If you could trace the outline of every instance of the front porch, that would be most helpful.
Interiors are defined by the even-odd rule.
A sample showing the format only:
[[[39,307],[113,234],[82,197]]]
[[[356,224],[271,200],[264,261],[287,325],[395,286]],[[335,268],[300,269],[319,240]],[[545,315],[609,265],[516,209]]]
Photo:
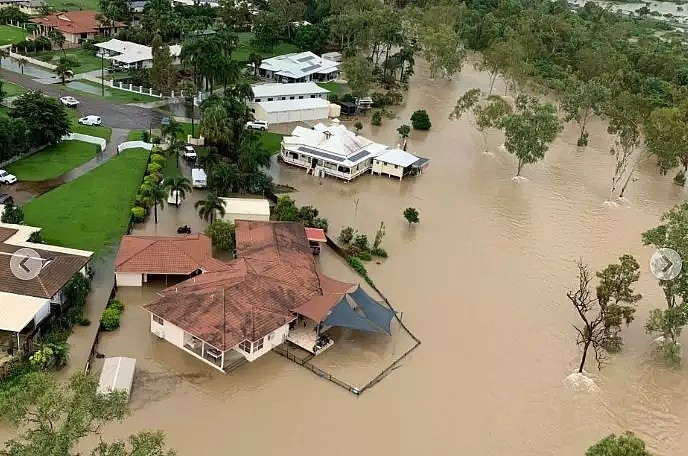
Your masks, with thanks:
[[[287,338],[287,340],[312,354],[319,354],[325,351],[334,345],[334,340],[328,337],[318,333],[318,329],[316,324],[312,320],[304,318],[300,318],[295,323],[293,328],[290,328]],[[318,342],[320,339],[320,345]]]
[[[232,349],[223,352],[215,347],[188,333],[184,333],[184,338],[183,349],[215,368],[226,373],[247,362],[246,358],[236,351]]]

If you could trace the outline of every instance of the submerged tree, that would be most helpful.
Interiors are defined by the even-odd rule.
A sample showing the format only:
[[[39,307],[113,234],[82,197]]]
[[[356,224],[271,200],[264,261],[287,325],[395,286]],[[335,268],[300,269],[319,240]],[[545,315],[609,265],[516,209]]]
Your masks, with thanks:
[[[604,85],[597,81],[593,80],[586,82],[573,78],[565,82],[566,85],[563,90],[563,98],[561,104],[561,108],[566,114],[564,120],[568,122],[574,120],[579,128],[579,136],[577,141],[577,145],[582,147],[588,145],[588,139],[587,124],[590,118],[594,115],[601,115],[604,104],[609,96],[609,92]]]
[[[684,104],[680,107],[670,107],[657,109],[652,112],[649,119],[645,124],[644,132],[646,145],[650,153],[654,155],[657,159],[660,170],[663,174],[680,165],[685,173],[688,169],[688,106]]]
[[[212,224],[215,219],[216,214],[220,214],[218,215],[223,218],[226,212],[224,201],[219,198],[214,192],[209,192],[204,200],[197,201],[194,206],[198,211],[199,216],[204,220]]]
[[[419,211],[415,208],[411,207],[404,209],[403,214],[404,218],[408,221],[409,225],[409,226],[414,223],[419,223]]]
[[[681,348],[678,340],[683,328],[688,322],[688,275],[683,273],[671,280],[660,280],[659,284],[663,290],[667,307],[663,309],[653,309],[650,313],[650,317],[646,325],[646,331],[651,334],[659,335],[658,347],[664,359],[671,364],[678,365],[681,359]],[[688,201],[673,208],[662,216],[660,225],[643,233],[642,238],[643,244],[652,246],[656,248],[668,248],[677,252],[681,258],[688,258]]]
[[[578,334],[576,344],[583,347],[581,359],[578,369],[579,374],[583,372],[589,349],[592,348],[597,365],[600,369],[608,352],[618,350],[621,345],[620,331],[623,323],[627,325],[632,321],[635,310],[634,303],[641,298],[633,292],[632,286],[638,279],[637,271],[639,267],[631,255],[625,255],[620,258],[621,264],[612,264],[597,274],[600,281],[595,294],[591,289],[593,277],[587,265],[583,264],[581,260],[577,261],[578,275],[578,288],[567,292],[567,296],[580,318],[582,324],[574,327]]]
[[[550,103],[541,103],[534,97],[519,95],[517,98],[515,111],[504,116],[499,123],[505,134],[505,146],[508,152],[516,156],[518,160],[517,176],[519,176],[524,165],[537,162],[543,159],[550,145],[561,131],[563,127],[557,116],[555,107]]]
[[[609,199],[611,200],[618,186],[625,176],[626,180],[618,197],[622,197],[640,158],[636,152],[640,141],[642,118],[637,105],[639,101],[632,95],[623,92],[615,95],[612,102],[607,105],[605,113],[609,119],[608,132],[615,135],[615,142],[610,152],[615,158],[614,168],[611,182]]]
[[[471,89],[466,92],[458,99],[454,108],[450,115],[450,119],[458,119],[465,115],[469,115],[469,121],[480,133],[483,139],[484,151],[488,151],[487,131],[492,128],[497,128],[504,116],[511,113],[511,107],[502,97],[495,95],[484,96],[480,89]]]
[[[644,441],[637,437],[631,432],[627,432],[619,436],[612,434],[602,439],[587,450],[584,456],[653,456],[646,450]]]

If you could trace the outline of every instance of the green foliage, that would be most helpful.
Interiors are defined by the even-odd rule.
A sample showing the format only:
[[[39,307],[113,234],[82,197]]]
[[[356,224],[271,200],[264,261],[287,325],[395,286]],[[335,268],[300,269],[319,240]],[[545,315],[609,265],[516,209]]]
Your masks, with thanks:
[[[682,304],[678,306],[665,309],[654,309],[650,311],[650,315],[645,327],[647,332],[654,335],[659,335],[658,345],[658,349],[663,358],[668,364],[678,366],[681,361],[681,352],[679,340],[683,328],[688,322],[688,305]]]
[[[125,307],[123,303],[119,300],[115,299],[113,299],[108,302],[107,307],[110,307],[115,309],[120,312],[124,311]]]
[[[341,67],[345,75],[346,79],[354,97],[363,97],[367,95],[372,85],[373,81],[372,72],[373,74],[373,66],[372,62],[362,55],[356,55],[346,58],[342,63]]]
[[[416,110],[412,115],[410,119],[412,124],[413,128],[419,130],[429,130],[432,124],[426,111],[421,109],[422,110]]]
[[[676,175],[673,180],[675,184],[681,186],[681,187],[685,186],[686,182],[686,178],[684,170],[680,170]]]
[[[41,369],[46,369],[50,362],[54,360],[57,366],[65,366],[69,359],[69,344],[65,341],[52,343],[43,343],[39,349],[29,358],[31,365]]]
[[[209,192],[205,199],[197,201],[194,205],[195,209],[197,210],[200,217],[207,222],[212,223],[215,219],[216,214],[223,218],[226,212],[224,202],[218,197],[217,193]]]
[[[41,236],[40,231],[35,231],[30,234],[30,235],[27,242],[39,244],[45,243],[44,242]]]
[[[162,167],[165,165],[167,159],[162,155],[157,153],[153,153],[152,155],[151,153],[150,161],[152,164],[156,164]]]
[[[55,98],[49,97],[35,91],[31,91],[23,94],[14,101],[10,112],[11,117],[23,119],[28,130],[28,134],[29,141],[32,146],[39,146],[55,144],[59,142],[64,135],[70,132],[70,120],[65,107]]]
[[[357,121],[354,125],[354,127],[357,133],[363,128],[363,124],[359,121]]]
[[[23,211],[20,206],[15,205],[11,205],[9,204],[4,206],[4,207],[0,221],[4,223],[15,224],[23,224],[24,219],[24,215]]]
[[[403,124],[397,128],[397,131],[402,138],[407,139],[411,132],[411,128],[409,125]]]
[[[150,163],[147,168],[147,172],[151,174],[157,174],[161,172],[162,170],[162,165],[158,163]]]
[[[297,221],[299,218],[299,210],[294,201],[291,197],[287,196],[279,197],[276,205],[274,211],[277,220],[282,221]]]
[[[358,251],[360,252],[356,253],[356,257],[364,261],[368,261],[372,260],[372,254],[368,251]]]
[[[156,431],[152,432],[140,432],[128,438],[129,446],[123,441],[118,441],[110,443],[100,441],[98,445],[92,452],[92,456],[176,456],[177,453],[173,450],[165,450],[164,435],[161,431]]]
[[[576,78],[570,78],[565,84],[563,90],[564,94],[562,98],[561,107],[565,114],[564,121],[569,121],[574,120],[579,127],[580,132],[577,142],[578,146],[586,146],[588,142],[587,124],[589,120],[593,115],[600,116],[603,114],[603,108],[605,104],[610,96],[610,91],[599,81],[595,80],[585,81],[581,81]]]
[[[414,223],[419,223],[420,219],[419,218],[419,211],[415,208],[411,207],[404,209],[403,214],[404,218],[408,221],[409,225],[413,224]]]
[[[653,111],[645,125],[644,133],[648,150],[656,157],[660,170],[664,175],[669,170],[681,165],[684,171],[688,168],[688,104],[684,104],[679,107],[660,108]]]
[[[355,231],[352,227],[348,226],[342,229],[337,239],[339,243],[345,246],[349,245],[353,239]]]
[[[347,260],[350,266],[362,277],[363,277],[366,282],[372,285],[373,281],[369,278],[366,267],[361,263],[360,259],[354,256],[348,256]]]
[[[235,247],[235,238],[234,236],[235,228],[232,223],[222,220],[215,220],[207,226],[204,233],[211,238],[213,246],[217,249],[223,251],[232,251]]]
[[[169,45],[163,42],[159,34],[156,34],[151,44],[152,50],[152,58],[153,62],[149,74],[152,85],[155,90],[165,93],[172,89],[174,82],[174,70],[172,64]]]
[[[645,449],[645,443],[631,432],[627,432],[620,436],[612,434],[604,438],[592,446],[586,451],[585,456],[653,456]]]
[[[115,308],[111,307],[106,307],[106,309],[104,310],[100,320],[100,324],[103,331],[112,331],[120,327],[121,312]]]
[[[382,123],[382,112],[378,110],[374,112],[373,113],[371,119],[371,124],[375,126],[380,126]]]

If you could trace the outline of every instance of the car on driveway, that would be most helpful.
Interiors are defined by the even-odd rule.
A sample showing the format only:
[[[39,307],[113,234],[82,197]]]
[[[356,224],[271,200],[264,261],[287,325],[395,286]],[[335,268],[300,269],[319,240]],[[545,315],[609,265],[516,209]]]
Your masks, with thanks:
[[[62,96],[64,97],[60,97],[60,102],[64,105],[68,107],[74,107],[78,106],[79,102],[77,99],[71,96]]]
[[[257,120],[253,120],[255,121],[251,121],[247,122],[246,127],[252,129],[265,131],[267,130],[269,125],[267,121]]]
[[[93,115],[89,115],[78,119],[78,123],[82,125],[93,126],[98,126],[102,124],[102,119],[98,116]]]
[[[4,170],[0,170],[0,183],[7,184],[12,184],[17,182],[17,178],[13,175]]]
[[[195,161],[197,158],[197,154],[193,147],[189,145],[187,145],[184,150],[183,157],[185,159],[191,161]]]
[[[12,196],[4,193],[0,193],[0,205],[14,205],[14,201]]]

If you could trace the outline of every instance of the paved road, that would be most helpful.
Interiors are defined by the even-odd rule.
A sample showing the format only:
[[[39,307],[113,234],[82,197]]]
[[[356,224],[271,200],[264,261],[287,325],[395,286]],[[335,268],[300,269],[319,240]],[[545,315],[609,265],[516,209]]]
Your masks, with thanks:
[[[80,94],[76,96],[80,103],[77,110],[81,115],[97,115],[101,116],[104,124],[111,127],[129,130],[138,129],[158,128],[162,114],[152,110],[106,100],[94,95]],[[41,91],[47,95],[58,97],[68,94],[75,95],[71,93],[67,93],[60,84],[43,84],[36,81],[31,77],[0,69],[2,79],[21,85],[28,89]]]

